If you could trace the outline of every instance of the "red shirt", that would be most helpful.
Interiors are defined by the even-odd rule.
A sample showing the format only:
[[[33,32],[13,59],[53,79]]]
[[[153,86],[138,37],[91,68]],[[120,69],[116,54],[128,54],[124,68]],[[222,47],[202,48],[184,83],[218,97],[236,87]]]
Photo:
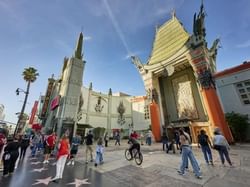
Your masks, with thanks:
[[[58,151],[57,158],[57,159],[61,156],[70,154],[69,153],[69,143],[68,139],[62,139],[60,142],[60,146]]]
[[[46,143],[47,141],[47,144],[49,147],[53,147],[55,144],[55,136],[53,135],[49,135],[47,138]]]

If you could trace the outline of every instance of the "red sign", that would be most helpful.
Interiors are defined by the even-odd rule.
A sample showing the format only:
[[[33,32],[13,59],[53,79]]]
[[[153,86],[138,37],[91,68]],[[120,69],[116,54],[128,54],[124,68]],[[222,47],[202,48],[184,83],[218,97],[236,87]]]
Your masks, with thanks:
[[[45,117],[46,115],[49,104],[50,98],[52,92],[53,86],[53,82],[55,81],[50,81],[48,84],[47,90],[44,102],[42,109],[41,117]]]
[[[33,124],[34,120],[37,110],[38,105],[38,101],[35,101],[32,109],[30,118],[29,123],[29,124]]]
[[[60,101],[60,96],[57,96],[52,100],[51,105],[51,109],[52,111],[56,109],[59,105]]]

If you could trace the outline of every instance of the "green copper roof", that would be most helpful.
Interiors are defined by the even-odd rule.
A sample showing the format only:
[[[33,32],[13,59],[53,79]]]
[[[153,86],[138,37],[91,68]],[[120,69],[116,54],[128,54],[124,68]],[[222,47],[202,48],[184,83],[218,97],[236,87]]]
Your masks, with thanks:
[[[156,33],[153,48],[151,55],[151,57],[148,62],[149,65],[155,64],[167,59],[173,55],[179,50],[180,50],[187,41],[189,37],[189,35],[175,16],[173,16],[172,19],[167,22],[157,29]]]

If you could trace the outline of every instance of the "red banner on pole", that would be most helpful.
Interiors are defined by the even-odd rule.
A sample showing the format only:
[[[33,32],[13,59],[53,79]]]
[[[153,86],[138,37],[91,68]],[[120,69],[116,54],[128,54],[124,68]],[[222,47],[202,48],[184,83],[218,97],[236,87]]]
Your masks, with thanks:
[[[29,123],[29,124],[33,124],[34,120],[37,110],[38,105],[38,101],[35,101],[32,109],[30,118]]]

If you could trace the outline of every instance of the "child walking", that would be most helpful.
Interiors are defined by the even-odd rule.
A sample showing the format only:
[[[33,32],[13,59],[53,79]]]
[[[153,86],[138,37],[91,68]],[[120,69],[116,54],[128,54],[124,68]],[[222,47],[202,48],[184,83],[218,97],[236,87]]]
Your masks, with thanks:
[[[102,137],[100,137],[97,143],[96,152],[96,157],[95,166],[96,168],[98,164],[102,164],[103,162],[103,156],[104,148],[102,144],[103,144]]]

